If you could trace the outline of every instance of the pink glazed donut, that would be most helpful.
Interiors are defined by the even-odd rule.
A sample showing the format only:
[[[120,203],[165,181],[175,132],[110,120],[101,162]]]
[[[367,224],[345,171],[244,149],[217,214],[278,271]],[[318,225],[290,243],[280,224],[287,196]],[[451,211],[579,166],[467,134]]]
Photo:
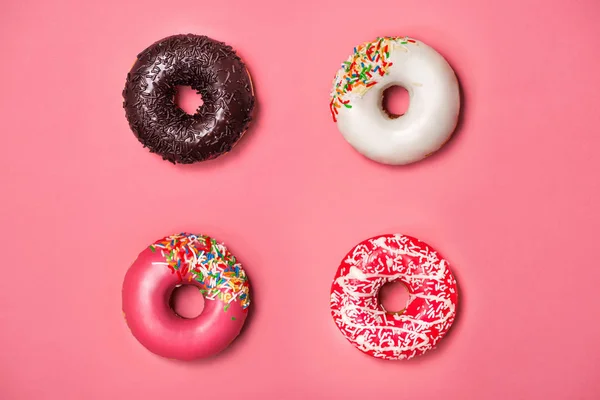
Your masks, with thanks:
[[[455,319],[458,297],[457,284],[447,261],[436,250],[419,240],[405,235],[394,234],[374,237],[361,242],[348,253],[339,267],[331,289],[331,310],[334,321],[346,339],[363,352],[374,357],[392,360],[410,359],[432,349],[447,332]],[[387,312],[378,299],[378,294],[383,285],[400,280],[409,290],[409,298],[405,309],[399,312]]]
[[[245,321],[250,303],[248,279],[242,267],[224,245],[207,236],[182,233],[166,237],[151,245],[141,253],[126,274],[123,285],[122,298],[123,315],[134,337],[151,352],[167,358],[183,360],[191,360],[215,355],[225,349],[238,335]],[[204,309],[198,317],[191,319],[184,318],[176,314],[169,304],[173,290],[180,285],[193,285],[199,288],[205,299]]]

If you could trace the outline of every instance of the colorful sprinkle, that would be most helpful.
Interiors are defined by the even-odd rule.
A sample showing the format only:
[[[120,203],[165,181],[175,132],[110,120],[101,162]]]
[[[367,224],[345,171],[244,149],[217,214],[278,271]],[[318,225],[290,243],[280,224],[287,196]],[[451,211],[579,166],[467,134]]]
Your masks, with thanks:
[[[337,121],[336,115],[340,112],[337,110],[343,106],[346,108],[352,108],[348,98],[349,93],[354,93],[360,97],[373,86],[377,84],[379,78],[385,76],[388,72],[388,68],[394,64],[388,61],[392,50],[397,46],[402,46],[410,44],[418,45],[415,40],[405,37],[378,37],[375,41],[366,43],[354,48],[354,52],[347,60],[343,62],[335,77],[331,94],[330,110],[334,121]]]
[[[180,280],[187,279],[188,281],[195,280],[200,286],[200,291],[209,300],[219,299],[225,303],[224,312],[229,309],[230,303],[239,299],[242,309],[248,308],[250,303],[249,292],[249,283],[244,270],[225,246],[207,236],[182,233],[166,237],[150,246],[150,250],[154,252],[159,249],[168,263],[168,267],[173,273],[177,273]]]

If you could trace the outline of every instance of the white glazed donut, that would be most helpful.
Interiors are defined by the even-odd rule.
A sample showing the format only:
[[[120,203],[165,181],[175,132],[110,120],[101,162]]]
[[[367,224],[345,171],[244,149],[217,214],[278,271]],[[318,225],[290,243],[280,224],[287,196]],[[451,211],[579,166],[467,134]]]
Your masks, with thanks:
[[[423,159],[441,148],[450,138],[456,126],[460,108],[459,86],[454,71],[443,57],[432,48],[421,42],[407,37],[382,37],[354,48],[354,53],[343,63],[334,80],[330,106],[333,118],[343,136],[358,152],[375,161],[386,164],[397,165],[409,164]],[[405,114],[395,118],[389,115],[382,107],[383,91],[392,86],[402,86],[409,92],[409,107]]]

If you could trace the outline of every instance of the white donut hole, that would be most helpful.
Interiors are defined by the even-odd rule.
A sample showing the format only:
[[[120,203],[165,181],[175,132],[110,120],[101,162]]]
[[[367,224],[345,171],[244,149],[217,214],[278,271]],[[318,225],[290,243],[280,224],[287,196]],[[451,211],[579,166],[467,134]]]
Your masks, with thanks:
[[[387,113],[389,118],[395,119],[405,114],[408,109],[409,103],[409,93],[404,87],[396,85],[392,85],[383,91],[382,100],[382,109]]]

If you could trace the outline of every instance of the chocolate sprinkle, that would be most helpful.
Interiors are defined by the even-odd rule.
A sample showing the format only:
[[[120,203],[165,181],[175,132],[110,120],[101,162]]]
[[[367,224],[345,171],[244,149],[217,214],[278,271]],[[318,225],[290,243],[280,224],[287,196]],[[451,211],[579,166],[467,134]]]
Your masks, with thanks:
[[[245,132],[250,122],[254,103],[254,94],[250,77],[243,62],[231,47],[205,36],[188,34],[171,36],[154,43],[137,56],[137,60],[128,74],[123,94],[125,111],[130,127],[140,142],[153,153],[157,153],[170,162],[186,164],[212,159],[230,151]],[[187,114],[175,104],[176,86],[189,86],[202,96],[203,103],[193,115]]]

